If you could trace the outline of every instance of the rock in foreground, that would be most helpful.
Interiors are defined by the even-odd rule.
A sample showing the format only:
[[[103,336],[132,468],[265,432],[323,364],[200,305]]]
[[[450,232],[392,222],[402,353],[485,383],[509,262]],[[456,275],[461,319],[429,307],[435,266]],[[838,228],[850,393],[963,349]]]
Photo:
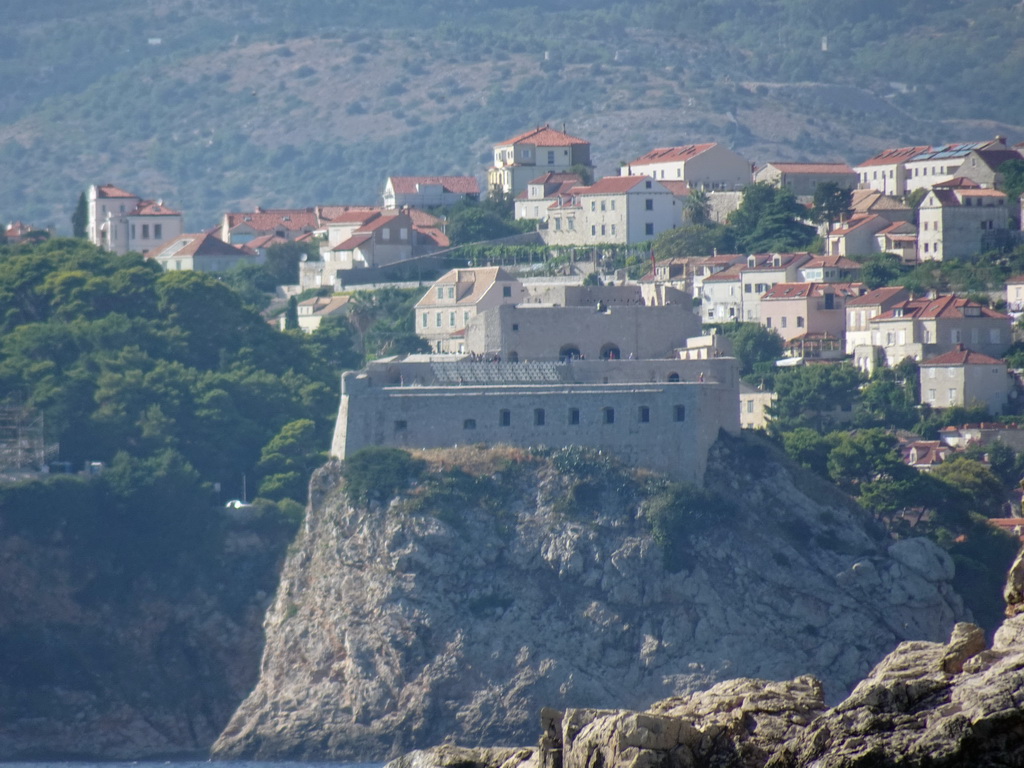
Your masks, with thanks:
[[[806,677],[783,683],[744,679],[724,682],[705,692],[659,702],[646,711],[543,710],[540,747],[529,754],[524,768],[867,768],[957,768],[1024,765],[1024,620],[1018,587],[1024,574],[1024,560],[1017,558],[1007,592],[1010,617],[998,631],[992,648],[986,648],[983,631],[971,624],[957,624],[948,643],[905,642],[874,668],[845,701],[826,711],[818,682]],[[474,768],[510,768],[505,761],[491,760],[488,752],[463,751],[462,759]],[[417,754],[415,768],[447,768],[443,751],[427,750]]]
[[[904,640],[941,640],[964,613],[950,583],[954,570],[946,554],[925,540],[888,541],[875,533],[869,517],[830,486],[802,475],[760,443],[723,438],[712,451],[705,483],[723,503],[678,517],[662,480],[578,451],[533,452],[466,448],[429,454],[433,467],[421,480],[380,503],[350,503],[337,462],[315,475],[306,527],[287,563],[266,624],[267,644],[259,683],[213,748],[218,758],[370,760],[449,741],[472,745],[531,743],[539,708],[647,708],[654,700],[695,692],[732,677],[784,679],[811,673],[823,681],[825,696],[838,701],[878,660]],[[649,520],[659,504],[670,513],[657,540]]]

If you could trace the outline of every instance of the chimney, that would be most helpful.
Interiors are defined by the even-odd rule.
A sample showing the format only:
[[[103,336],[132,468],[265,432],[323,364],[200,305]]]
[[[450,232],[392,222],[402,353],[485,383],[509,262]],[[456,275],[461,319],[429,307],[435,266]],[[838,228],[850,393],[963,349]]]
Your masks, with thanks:
[[[1006,146],[1006,137],[1002,135],[996,135],[995,140],[998,143],[1003,146]]]

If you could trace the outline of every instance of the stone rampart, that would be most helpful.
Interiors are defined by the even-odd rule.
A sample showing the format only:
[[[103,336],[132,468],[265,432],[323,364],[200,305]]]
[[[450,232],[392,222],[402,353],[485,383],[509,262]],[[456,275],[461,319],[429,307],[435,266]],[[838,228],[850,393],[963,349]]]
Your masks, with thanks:
[[[716,360],[577,361],[567,364],[454,363],[387,361],[372,364],[366,372],[343,374],[342,399],[331,453],[342,459],[367,446],[426,448],[480,443],[558,447],[576,444],[610,452],[628,463],[661,471],[679,480],[701,483],[709,449],[721,430],[739,431],[738,387],[735,360],[724,358]],[[511,369],[524,375],[511,382]],[[496,372],[494,381],[483,375]]]

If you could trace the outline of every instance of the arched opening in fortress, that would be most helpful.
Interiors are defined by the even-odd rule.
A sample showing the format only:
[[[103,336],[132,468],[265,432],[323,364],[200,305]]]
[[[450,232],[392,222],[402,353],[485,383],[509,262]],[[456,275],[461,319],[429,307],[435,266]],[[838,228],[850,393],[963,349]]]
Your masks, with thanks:
[[[679,382],[680,378],[679,373],[673,372],[668,375],[667,380],[669,382]]]
[[[581,353],[578,347],[571,344],[563,345],[559,351],[559,360],[564,361],[575,359],[579,359],[581,357]]]
[[[616,360],[621,359],[621,354],[617,345],[609,343],[601,347],[600,354],[601,359],[606,360]]]

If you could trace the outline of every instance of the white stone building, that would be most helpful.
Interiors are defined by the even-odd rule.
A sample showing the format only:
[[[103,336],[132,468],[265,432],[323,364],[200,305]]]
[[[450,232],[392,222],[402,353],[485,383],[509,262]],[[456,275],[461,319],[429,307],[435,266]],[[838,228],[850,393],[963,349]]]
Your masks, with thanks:
[[[686,182],[689,188],[710,191],[730,191],[741,190],[752,182],[752,164],[739,154],[718,143],[706,143],[657,148],[635,159],[620,168],[622,176],[649,176],[660,181]]]
[[[965,258],[1001,247],[1009,242],[1009,209],[1005,193],[993,189],[933,187],[919,204],[918,257],[921,261]]]
[[[604,177],[588,187],[575,187],[563,201],[555,204],[548,212],[548,227],[542,232],[545,242],[554,245],[634,244],[654,239],[657,235],[681,225],[682,219],[682,205],[675,193],[664,184],[645,176],[627,176],[623,177]]]
[[[87,195],[87,237],[93,244],[118,254],[122,254],[133,251],[145,254],[170,239],[180,236],[183,231],[183,218],[181,213],[166,206],[162,201],[146,200],[107,183],[107,185],[90,185]]]
[[[515,197],[524,190],[529,182],[545,172],[569,172],[575,165],[592,173],[589,142],[544,125],[494,145],[493,163],[488,172],[488,189],[491,196],[498,194]]]

